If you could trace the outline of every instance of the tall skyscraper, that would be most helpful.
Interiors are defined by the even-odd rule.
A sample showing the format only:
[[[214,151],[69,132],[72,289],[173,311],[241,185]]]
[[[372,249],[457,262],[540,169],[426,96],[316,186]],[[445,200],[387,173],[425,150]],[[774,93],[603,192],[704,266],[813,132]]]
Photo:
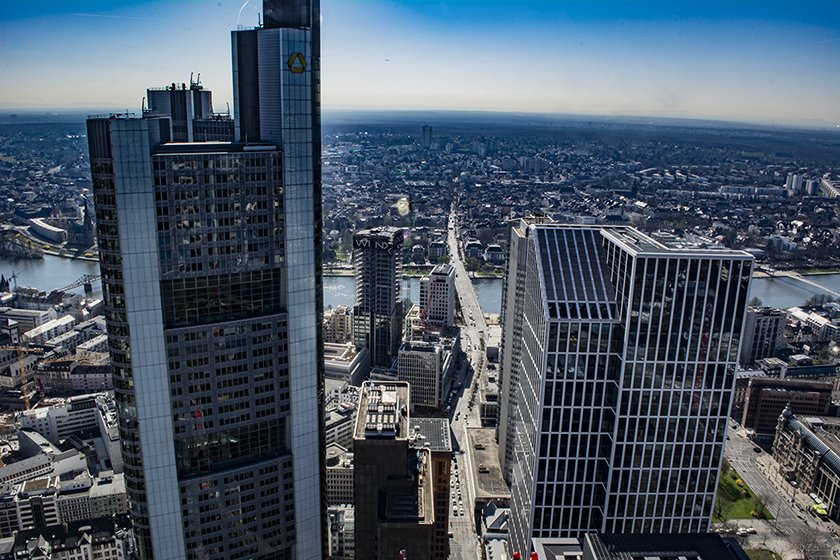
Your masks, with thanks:
[[[128,493],[141,557],[145,559],[322,558],[324,530],[321,321],[322,308],[318,0],[264,0],[264,27],[232,32],[237,143],[175,142],[170,116],[114,116],[88,119],[88,134],[104,295]]]
[[[400,298],[400,256],[403,240],[403,230],[393,227],[379,227],[356,232],[353,238],[353,259],[356,291],[353,312],[353,336],[355,346],[369,348],[372,366],[390,368],[397,355],[402,335],[403,304]]]
[[[455,287],[455,268],[450,264],[440,264],[435,266],[429,274],[420,279],[420,308],[421,318],[431,325],[443,327],[452,325],[454,320],[456,292]]]
[[[579,536],[591,530],[612,533],[699,532],[708,530],[719,475],[753,259],[748,253],[649,237],[629,227],[583,227],[525,223],[517,241],[524,244],[524,277],[505,296],[521,311],[519,352],[510,358],[517,360],[518,379],[508,388],[517,394],[508,433],[513,438],[512,467],[511,549],[528,551],[532,538]],[[513,261],[507,275],[515,275],[522,264]]]
[[[430,148],[432,141],[432,127],[428,125],[424,125],[422,128],[421,144],[423,148]]]

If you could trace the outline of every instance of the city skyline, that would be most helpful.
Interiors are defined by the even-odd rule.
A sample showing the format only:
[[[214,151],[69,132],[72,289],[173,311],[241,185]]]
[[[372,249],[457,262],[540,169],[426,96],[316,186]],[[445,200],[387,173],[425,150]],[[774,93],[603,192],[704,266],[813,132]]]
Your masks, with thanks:
[[[779,2],[674,6],[652,1],[625,6],[612,1],[561,5],[533,1],[521,7],[499,2],[443,2],[439,3],[359,1],[344,3],[326,0],[322,9],[324,56],[323,106],[331,110],[472,110],[533,113],[702,118],[748,122],[836,127],[840,121],[836,98],[840,75],[834,69],[840,56],[840,8],[828,2],[804,2],[792,7]],[[213,4],[90,0],[69,6],[56,2],[8,6],[0,18],[6,80],[0,88],[0,109],[140,109],[141,100],[137,93],[152,84],[164,85],[174,78],[187,82],[190,72],[201,73],[203,82],[216,93],[216,112],[233,106],[227,36],[230,29],[257,24],[258,1],[221,0]]]

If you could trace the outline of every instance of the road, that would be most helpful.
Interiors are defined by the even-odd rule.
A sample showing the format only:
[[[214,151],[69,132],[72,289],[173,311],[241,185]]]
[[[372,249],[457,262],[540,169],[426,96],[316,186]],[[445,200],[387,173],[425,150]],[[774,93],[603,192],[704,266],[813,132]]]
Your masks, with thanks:
[[[449,223],[449,236],[450,262],[456,269],[456,289],[464,324],[461,330],[462,349],[468,358],[449,385],[459,387],[459,399],[449,414],[456,448],[455,458],[458,469],[465,516],[449,516],[453,537],[450,541],[450,558],[461,560],[474,560],[482,557],[480,544],[476,531],[476,521],[474,514],[475,483],[472,476],[473,470],[471,451],[467,437],[467,427],[480,425],[478,398],[477,393],[479,380],[484,363],[484,355],[481,342],[487,327],[471,281],[464,266],[458,249],[454,208]],[[470,406],[470,398],[475,393],[474,406]],[[456,487],[452,487],[453,495],[457,494]]]
[[[747,546],[752,548],[765,546],[781,554],[786,559],[801,557],[792,544],[800,534],[804,533],[823,542],[833,550],[840,552],[840,542],[832,532],[837,528],[833,522],[824,522],[806,512],[811,502],[807,495],[793,487],[778,474],[778,463],[766,452],[755,452],[755,443],[748,439],[744,429],[738,428],[729,432],[730,440],[726,442],[725,456],[754,493],[764,500],[768,509],[776,519],[768,522],[743,520],[736,523],[743,526],[753,526],[758,530],[758,534],[748,537]]]

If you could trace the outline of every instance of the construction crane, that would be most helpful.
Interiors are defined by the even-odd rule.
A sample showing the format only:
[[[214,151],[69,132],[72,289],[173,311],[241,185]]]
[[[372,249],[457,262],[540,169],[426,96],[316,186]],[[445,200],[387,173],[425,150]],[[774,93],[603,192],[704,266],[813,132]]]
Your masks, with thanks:
[[[24,358],[27,353],[40,354],[44,354],[45,349],[41,348],[31,348],[18,345],[16,346],[0,346],[0,350],[11,351],[16,351],[19,370],[21,377],[21,389],[24,399],[25,410],[29,410],[31,405],[30,401],[29,392],[27,388],[28,383]]]

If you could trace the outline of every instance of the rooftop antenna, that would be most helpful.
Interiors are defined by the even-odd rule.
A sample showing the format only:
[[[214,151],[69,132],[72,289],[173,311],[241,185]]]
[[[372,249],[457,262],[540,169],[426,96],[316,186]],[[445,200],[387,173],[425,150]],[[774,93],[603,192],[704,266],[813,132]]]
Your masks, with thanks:
[[[226,102],[227,110],[227,115],[230,116],[230,109],[229,102]]]
[[[194,80],[193,79],[193,72],[191,72],[190,77],[190,84],[191,86],[195,84]]]
[[[196,85],[200,85],[200,71],[197,75],[196,81]]]
[[[141,102],[141,113],[145,113],[146,109],[146,98],[147,97],[143,96]]]
[[[260,12],[259,14],[258,12],[258,27],[262,27],[261,16]]]

